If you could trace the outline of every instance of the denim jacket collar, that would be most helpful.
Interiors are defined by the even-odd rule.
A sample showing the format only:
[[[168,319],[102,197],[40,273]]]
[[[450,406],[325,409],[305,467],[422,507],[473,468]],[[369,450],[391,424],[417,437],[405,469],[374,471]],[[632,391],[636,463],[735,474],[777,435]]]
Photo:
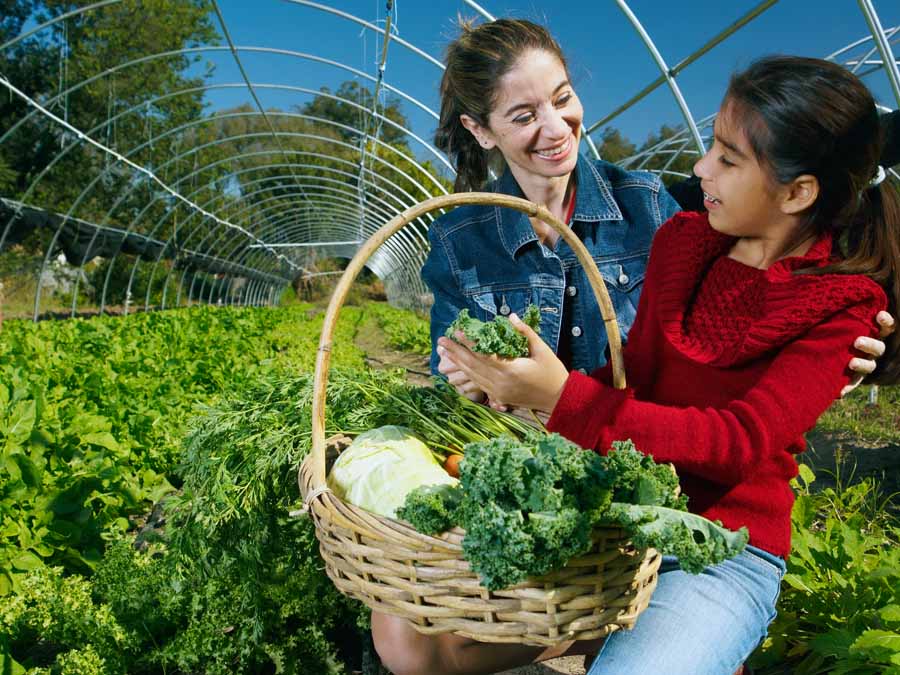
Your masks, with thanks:
[[[610,221],[619,221],[623,219],[621,211],[613,197],[610,185],[594,164],[579,154],[576,169],[577,192],[573,221],[589,222]],[[514,257],[520,248],[528,242],[536,241],[537,237],[526,215],[512,209],[495,207],[499,238],[510,257]],[[494,185],[494,191],[503,194],[525,197],[508,167]]]

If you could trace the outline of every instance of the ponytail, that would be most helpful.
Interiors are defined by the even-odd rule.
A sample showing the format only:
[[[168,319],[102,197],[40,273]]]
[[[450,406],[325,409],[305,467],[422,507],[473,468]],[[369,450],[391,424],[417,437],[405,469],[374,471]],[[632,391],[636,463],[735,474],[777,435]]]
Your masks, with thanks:
[[[456,178],[453,192],[476,191],[483,189],[488,177],[489,153],[479,145],[476,138],[463,126],[459,116],[465,112],[458,109],[456,104],[457,100],[452,93],[450,79],[446,74],[441,84],[441,98],[440,123],[435,135],[435,146],[446,154],[456,169]]]
[[[874,280],[884,288],[888,298],[888,311],[896,318],[900,309],[900,190],[895,182],[884,179],[880,184],[863,190],[860,194],[860,201],[856,216],[844,236],[844,251],[840,262],[817,271],[824,273],[863,274]],[[884,355],[878,359],[876,371],[865,381],[877,384],[900,384],[900,329],[885,339],[886,347]]]

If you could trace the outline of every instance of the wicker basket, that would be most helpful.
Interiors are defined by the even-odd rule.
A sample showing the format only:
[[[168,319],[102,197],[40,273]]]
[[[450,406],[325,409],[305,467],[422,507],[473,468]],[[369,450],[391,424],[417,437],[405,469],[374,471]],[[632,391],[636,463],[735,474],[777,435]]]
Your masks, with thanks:
[[[646,606],[656,583],[661,556],[654,550],[636,550],[617,528],[596,528],[593,549],[554,573],[497,592],[485,589],[462,555],[463,530],[455,529],[436,538],[421,534],[403,522],[375,515],[340,500],[326,488],[326,453],[331,439],[325,439],[325,403],[332,339],[339,311],[355,278],[374,251],[403,226],[430,211],[466,204],[487,204],[519,210],[552,226],[569,244],[585,269],[601,310],[609,338],[614,386],[625,388],[620,336],[609,296],[596,266],[580,240],[545,208],[520,198],[486,193],[463,193],[433,198],[406,210],[376,232],[355,255],[336,287],[325,316],[316,363],[313,404],[312,450],[299,469],[300,491],[314,521],[327,574],[342,593],[360,600],[375,611],[407,618],[418,631],[429,634],[452,632],[484,642],[502,642],[549,646],[571,640],[598,639],[620,628],[630,628]]]

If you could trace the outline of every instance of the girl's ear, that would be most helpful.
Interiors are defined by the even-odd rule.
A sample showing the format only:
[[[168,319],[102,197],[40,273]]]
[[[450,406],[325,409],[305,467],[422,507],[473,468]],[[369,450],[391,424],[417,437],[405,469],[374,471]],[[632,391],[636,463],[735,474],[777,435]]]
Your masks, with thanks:
[[[781,211],[786,214],[797,215],[812,206],[818,197],[819,193],[819,181],[814,175],[802,174],[786,185],[782,186],[783,190],[782,194]]]
[[[496,144],[489,130],[484,127],[473,118],[466,114],[460,114],[460,121],[465,128],[473,135],[481,146],[487,150],[492,149]]]

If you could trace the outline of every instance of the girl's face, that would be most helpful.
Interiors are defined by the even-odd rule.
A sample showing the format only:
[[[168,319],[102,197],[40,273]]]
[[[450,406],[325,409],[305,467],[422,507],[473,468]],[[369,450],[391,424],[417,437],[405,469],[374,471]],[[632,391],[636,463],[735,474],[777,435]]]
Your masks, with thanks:
[[[512,69],[500,80],[494,107],[488,116],[488,127],[483,127],[467,116],[463,115],[463,122],[485,148],[498,148],[520,184],[538,179],[568,176],[576,167],[583,114],[583,108],[571,85],[565,68],[557,56],[544,50],[531,50],[523,54]]]
[[[782,187],[774,181],[766,167],[762,166],[756,158],[742,129],[736,127],[732,121],[730,106],[727,100],[720,110],[715,122],[713,144],[706,154],[694,165],[694,172],[700,178],[704,196],[704,205],[709,213],[709,222],[714,229],[728,235],[740,237],[768,237],[776,223],[780,223],[785,215],[781,207],[783,202]]]

